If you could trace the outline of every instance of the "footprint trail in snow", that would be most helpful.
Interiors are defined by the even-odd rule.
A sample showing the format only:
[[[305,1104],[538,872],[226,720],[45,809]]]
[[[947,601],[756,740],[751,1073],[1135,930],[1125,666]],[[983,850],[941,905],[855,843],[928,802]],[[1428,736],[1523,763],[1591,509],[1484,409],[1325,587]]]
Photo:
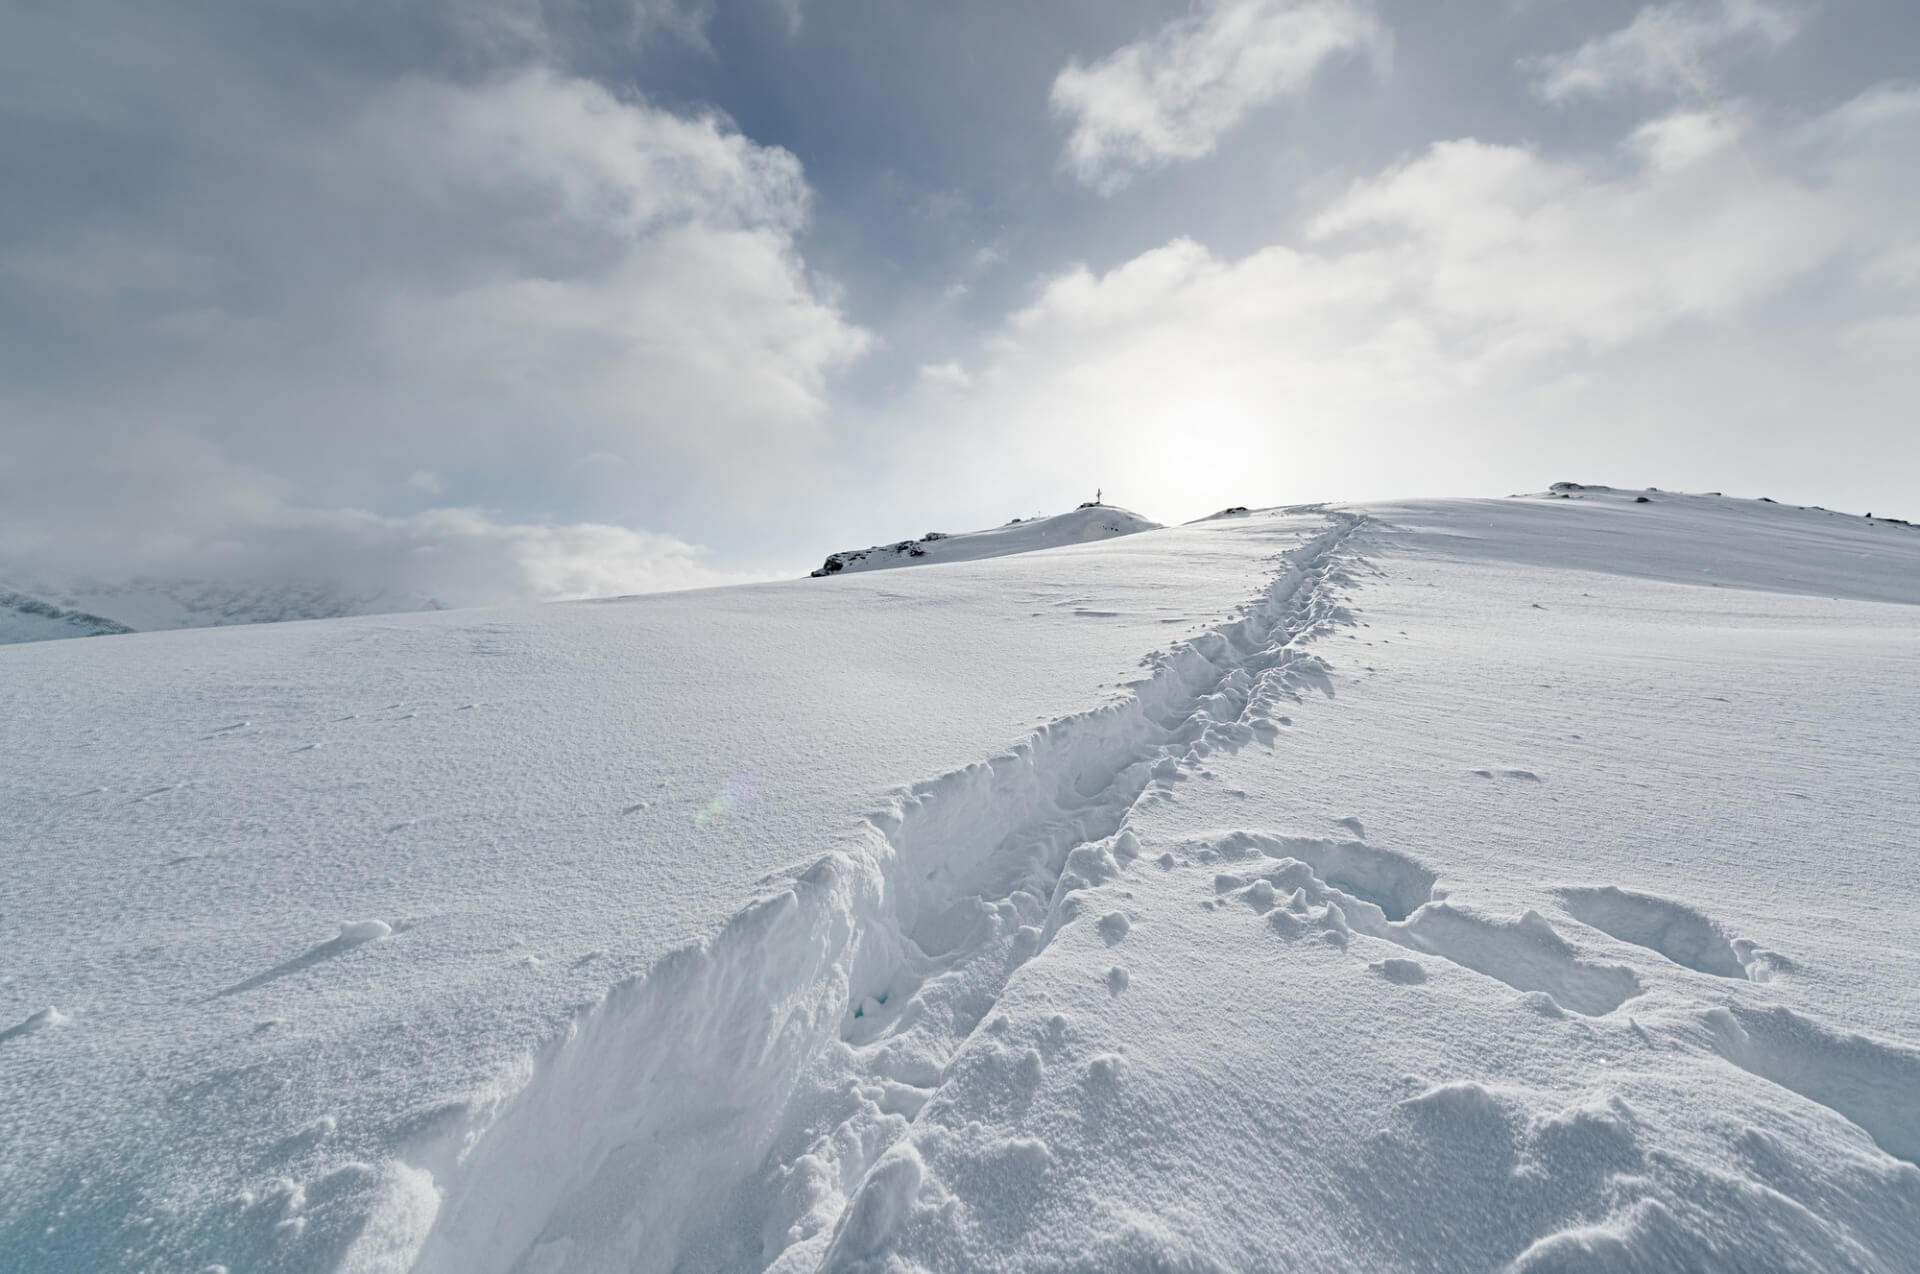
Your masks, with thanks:
[[[805,1269],[881,1240],[892,1212],[885,1200],[918,1185],[886,1152],[910,1127],[964,1041],[991,1013],[1012,972],[1041,951],[1077,906],[1076,891],[1115,877],[1139,849],[1125,822],[1138,803],[1170,799],[1180,784],[1205,776],[1207,757],[1277,735],[1278,708],[1331,689],[1324,664],[1303,647],[1310,638],[1347,618],[1337,599],[1345,547],[1367,519],[1329,511],[1326,529],[1286,553],[1279,576],[1236,617],[1159,656],[1125,699],[1044,725],[1016,749],[905,791],[841,849],[770,891],[707,944],[674,955],[582,1015],[498,1110],[476,1112],[457,1162],[423,1158],[445,1197],[415,1268],[423,1273],[582,1267],[623,1252],[621,1269]]]
[[[1616,884],[1565,884],[1511,910],[1467,900],[1480,881],[1444,879],[1418,856],[1368,843],[1366,810],[1334,820],[1350,837],[1336,840],[1243,830],[1150,847],[1139,825],[1253,742],[1273,743],[1310,701],[1336,692],[1312,641],[1359,622],[1341,605],[1366,517],[1332,511],[1326,529],[1292,550],[1267,592],[1239,616],[1154,659],[1126,699],[1049,723],[1013,750],[906,790],[827,857],[782,880],[710,941],[669,958],[583,1014],[509,1098],[468,1114],[463,1152],[421,1161],[444,1196],[417,1271],[587,1269],[707,1272],[881,1269],[900,1251],[999,1250],[1018,1239],[1025,1208],[1074,1200],[1075,1136],[1093,1137],[1151,1076],[1124,1044],[1009,989],[1070,930],[1105,1005],[1165,994],[1136,968],[1141,875],[1197,880],[1194,903],[1236,931],[1235,963],[1275,951],[1296,996],[1384,997],[1433,1023],[1564,1033],[1610,1074],[1621,1041],[1639,1041],[1671,1075],[1577,1089],[1494,1083],[1474,1069],[1409,1078],[1363,1153],[1357,1200],[1321,1204],[1313,1216],[1380,1216],[1426,1205],[1378,1191],[1443,1175],[1424,1223],[1510,1257],[1516,1269],[1556,1269],[1586,1250],[1693,1255],[1704,1217],[1766,1217],[1726,1172],[1724,1156],[1758,1156],[1772,1134],[1755,1127],[1718,1161],[1693,1140],[1654,1155],[1663,1084],[1749,1082],[1772,1092],[1769,1118],[1843,1129],[1879,1158],[1851,1188],[1874,1219],[1920,1204],[1920,1053],[1831,1027],[1792,1010],[1714,996],[1795,973],[1797,965],[1685,902]],[[1112,1262],[1202,1268],[1205,1245],[1115,1220]],[[1542,770],[1502,764],[1471,771],[1509,791],[1555,799]],[[1856,1238],[1822,1231],[1751,1251],[1841,1251]],[[1782,1150],[1766,1178],[1804,1194],[1805,1162]],[[1473,1191],[1508,1191],[1523,1220],[1481,1232],[1499,1212]],[[1060,1105],[1080,1111],[1077,1135],[1057,1127]],[[1389,1253],[1397,1239],[1380,1235],[1354,1252]],[[1364,1006],[1327,1002],[1329,1022]],[[1197,1082],[1175,1076],[1176,1103]]]

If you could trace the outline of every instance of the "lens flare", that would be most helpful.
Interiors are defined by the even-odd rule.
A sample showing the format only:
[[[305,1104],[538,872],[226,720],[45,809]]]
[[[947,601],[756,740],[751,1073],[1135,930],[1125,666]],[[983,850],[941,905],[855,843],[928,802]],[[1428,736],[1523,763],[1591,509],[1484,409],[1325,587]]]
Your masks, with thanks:
[[[757,786],[751,774],[737,774],[727,779],[719,792],[715,793],[694,816],[695,826],[704,828],[711,823],[729,816],[748,805],[757,796]]]

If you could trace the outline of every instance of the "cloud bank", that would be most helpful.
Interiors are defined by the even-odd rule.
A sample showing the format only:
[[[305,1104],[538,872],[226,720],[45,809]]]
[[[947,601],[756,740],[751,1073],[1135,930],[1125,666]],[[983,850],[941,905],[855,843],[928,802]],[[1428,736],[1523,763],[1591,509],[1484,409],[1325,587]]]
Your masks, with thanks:
[[[57,104],[69,127],[138,135],[141,100],[212,151],[142,216],[98,216],[48,224],[0,244],[10,329],[33,332],[55,356],[38,367],[33,391],[0,400],[0,558],[44,576],[138,570],[201,577],[324,576],[464,604],[634,591],[727,579],[682,537],[620,527],[685,512],[684,472],[739,465],[738,503],[765,493],[768,461],[799,463],[821,446],[830,380],[871,345],[798,252],[812,194],[793,155],[749,140],[718,115],[669,110],[545,64],[524,64],[465,77],[417,71],[318,93],[305,112],[259,85],[228,84],[245,122],[200,120],[173,76],[116,81],[96,101]],[[502,472],[519,473],[568,508],[604,515],[561,525],[483,514]]]
[[[345,611],[501,604],[596,597],[736,582],[744,573],[716,565],[705,550],[676,537],[593,523],[532,524],[505,520],[480,508],[435,508],[402,517],[353,509],[303,507],[286,481],[234,463],[200,438],[161,431],[140,432],[103,457],[83,458],[44,442],[33,452],[16,443],[0,449],[0,581],[31,592],[66,593],[110,590],[132,580],[220,585],[238,595],[297,591],[318,605]]]

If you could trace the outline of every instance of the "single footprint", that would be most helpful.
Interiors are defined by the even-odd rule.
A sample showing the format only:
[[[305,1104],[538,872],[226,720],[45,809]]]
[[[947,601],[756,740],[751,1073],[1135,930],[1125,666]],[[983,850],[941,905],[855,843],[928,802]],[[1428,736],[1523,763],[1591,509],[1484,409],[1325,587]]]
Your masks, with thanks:
[[[1671,900],[1608,886],[1595,888],[1564,888],[1556,891],[1567,911],[1576,919],[1623,942],[1649,949],[1684,967],[1715,976],[1742,979],[1751,977],[1748,963],[1720,925],[1693,908]],[[1752,956],[1752,944],[1740,944]]]
[[[1833,1030],[1810,1018],[1783,1008],[1761,1009],[1730,1005],[1709,1010],[1701,1017],[1716,1051],[1734,1065],[1831,1109],[1866,1132],[1879,1147],[1894,1157],[1920,1167],[1920,1051]]]
[[[1401,921],[1432,898],[1438,875],[1406,854],[1358,842],[1237,832],[1219,840],[1218,847],[1227,857],[1238,858],[1252,851],[1269,858],[1295,859],[1308,864],[1315,876],[1337,890],[1378,907],[1389,921]]]
[[[1389,981],[1402,985],[1415,985],[1427,982],[1426,968],[1417,961],[1404,958],[1388,958],[1368,964],[1369,971],[1378,973]]]
[[[1544,992],[1564,1007],[1587,1016],[1603,1016],[1642,992],[1638,978],[1628,966],[1590,964],[1579,959],[1572,948],[1539,913],[1529,910],[1513,921],[1490,920],[1441,901],[1421,908],[1404,923],[1380,934],[1411,948],[1433,954],[1500,981],[1522,992]]]

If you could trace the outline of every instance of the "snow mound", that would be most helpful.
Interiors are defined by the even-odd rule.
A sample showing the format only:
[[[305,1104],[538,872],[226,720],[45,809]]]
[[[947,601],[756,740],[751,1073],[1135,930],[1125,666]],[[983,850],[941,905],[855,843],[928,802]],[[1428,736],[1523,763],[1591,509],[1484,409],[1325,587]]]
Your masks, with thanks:
[[[1126,509],[1098,504],[1085,504],[1070,512],[1049,517],[1016,519],[1001,527],[958,535],[931,531],[917,539],[830,554],[821,568],[810,573],[815,577],[904,566],[985,559],[1102,540],[1161,528],[1158,524]]]
[[[0,1042],[50,1027],[64,1026],[71,1022],[71,1018],[59,1011],[56,1007],[50,1005],[37,1010],[15,1025],[0,1032]]]

